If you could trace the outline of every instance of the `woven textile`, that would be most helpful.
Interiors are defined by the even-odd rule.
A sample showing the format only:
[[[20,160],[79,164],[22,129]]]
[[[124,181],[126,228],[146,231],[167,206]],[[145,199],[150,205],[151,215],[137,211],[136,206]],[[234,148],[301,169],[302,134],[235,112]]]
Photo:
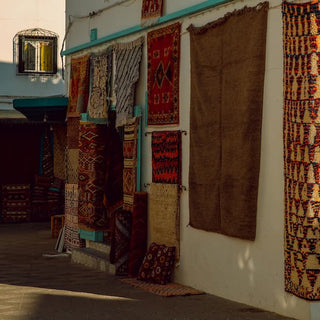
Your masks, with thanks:
[[[144,258],[139,271],[137,279],[140,280],[156,283],[164,285],[171,281],[172,273],[174,267],[175,255],[176,247],[169,247],[164,245],[160,245],[153,242],[150,246]]]
[[[190,152],[189,181],[189,191],[190,225],[195,228],[250,240],[254,240],[256,232],[256,219],[260,161],[262,113],[264,84],[266,32],[267,28],[268,3],[260,3],[257,7],[247,8],[230,13],[218,20],[198,28],[190,25],[191,65]],[[245,36],[245,46],[243,40]]]
[[[78,115],[87,111],[87,107],[89,95],[89,84],[90,78],[89,80],[90,64],[89,55],[85,55],[78,58],[72,58],[71,61],[70,79],[69,92],[69,98],[67,116]]]
[[[137,144],[139,124],[139,118],[136,117],[131,120],[124,128],[123,154],[124,159],[123,180],[123,209],[132,212],[133,208],[133,196],[136,189],[137,180],[136,182],[137,167]]]
[[[128,275],[133,277],[138,275],[139,270],[147,249],[148,223],[147,225],[148,210],[147,212],[148,194],[145,192],[134,192],[134,202],[132,216],[132,225],[130,243],[129,257],[128,270]]]
[[[151,183],[150,188],[148,210],[149,238],[149,241],[168,246],[176,247],[176,260],[179,260],[180,254],[180,213],[179,215],[180,207],[180,201],[179,186],[174,184],[169,184]]]
[[[69,149],[78,149],[79,141],[79,132],[80,118],[79,116],[76,116],[72,117],[68,117],[67,120],[67,145]]]
[[[37,173],[34,177],[34,181],[31,190],[32,213],[31,216],[32,221],[45,221],[49,220],[48,211],[48,191],[50,187],[51,181],[52,180],[48,177],[43,175],[39,175]]]
[[[104,187],[106,162],[105,149],[107,137],[107,131],[105,125],[86,122],[80,122],[79,153],[79,166],[78,170],[79,186],[79,224],[81,228],[94,231],[97,230],[105,229],[106,226],[105,211],[103,203],[104,195]]]
[[[117,114],[116,119],[116,127],[124,125],[127,121],[133,117],[133,111],[135,99],[135,88],[140,76],[140,64],[142,57],[142,52],[144,37],[141,37],[130,43],[115,44],[114,49],[116,70],[115,71],[115,84],[116,106],[116,110]]]
[[[141,26],[149,26],[154,24],[158,21],[162,14],[163,0],[143,0],[142,4],[141,15]]]
[[[66,248],[72,250],[73,248],[84,247],[85,245],[85,241],[79,238],[79,234],[78,213],[78,196],[79,198],[78,189],[78,184],[66,184],[65,187],[65,233],[64,244]]]
[[[116,212],[115,217],[114,243],[115,251],[114,253],[115,257],[115,261],[116,275],[128,275],[128,259],[129,253],[130,239],[132,224],[132,217],[131,212],[120,210]]]
[[[107,52],[100,55],[92,55],[90,58],[90,93],[88,107],[88,119],[93,122],[107,123],[108,115],[108,110],[110,105],[110,101],[109,99],[111,91],[112,60],[113,54],[112,49],[109,49]]]
[[[48,206],[48,216],[63,214],[64,210],[64,180],[55,177],[48,190],[47,196]]]
[[[151,277],[154,265],[154,262],[156,258],[159,249],[159,245],[154,242],[152,243],[151,243],[144,257],[140,267],[138,271],[138,275],[136,279],[148,282],[152,282]]]
[[[67,174],[66,181],[67,183],[76,184],[78,184],[78,174],[79,154],[79,149],[68,149],[67,152],[67,163],[66,176]]]
[[[152,182],[159,183],[164,183],[181,184],[181,131],[163,131],[159,132],[152,132]]]
[[[320,101],[320,77],[319,62],[320,50],[318,38],[320,33],[320,18],[319,2],[313,2],[298,4],[283,2],[282,10],[283,15],[284,83],[284,119],[283,124],[284,136],[285,211],[285,290],[305,299],[320,300],[320,276],[319,217],[320,199],[319,195],[320,183],[319,171],[320,167],[320,115],[319,111]]]
[[[66,178],[66,164],[65,166],[66,157],[67,134],[66,126],[64,125],[54,125],[53,129],[54,135],[54,150],[53,154],[54,158],[54,176],[60,179],[65,180]]]
[[[47,177],[52,181],[54,176],[54,167],[53,150],[52,145],[53,139],[53,135],[51,131],[48,127],[44,128],[44,129],[41,141],[41,147],[40,145],[41,150],[40,155],[40,174],[41,174]]]
[[[147,37],[148,45],[148,72],[147,76],[148,106],[148,125],[175,125],[179,124],[179,75],[180,53],[180,31],[181,27],[180,23],[176,23],[169,26],[149,32]]]
[[[178,296],[182,296],[195,295],[204,294],[204,292],[195,289],[190,287],[185,286],[175,283],[169,283],[165,285],[157,284],[153,283],[149,283],[132,278],[124,278],[119,280],[123,282],[129,284],[134,287],[142,289],[148,292],[154,293],[154,294],[165,297]]]
[[[64,214],[60,214],[62,215],[55,215],[51,216],[51,237],[54,238],[58,238],[59,236],[60,231],[64,226],[64,222],[65,218]]]
[[[10,184],[8,185],[2,185],[1,200],[1,215],[2,213],[1,220],[3,222],[23,222],[30,221],[30,184]]]
[[[109,122],[107,139],[106,144],[106,165],[105,188],[105,198],[104,202],[107,209],[108,218],[112,219],[114,213],[116,209],[122,208],[123,202],[123,167],[124,163],[123,158],[123,147],[119,131],[115,129],[115,111],[110,111],[109,116]]]

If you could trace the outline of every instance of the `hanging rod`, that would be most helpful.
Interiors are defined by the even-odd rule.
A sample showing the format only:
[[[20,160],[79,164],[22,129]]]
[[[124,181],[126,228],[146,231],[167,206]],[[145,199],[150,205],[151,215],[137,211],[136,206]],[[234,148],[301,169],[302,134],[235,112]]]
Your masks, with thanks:
[[[173,12],[159,18],[159,21],[154,25],[149,26],[145,27],[141,27],[140,25],[136,25],[132,27],[127,28],[95,40],[67,49],[61,52],[61,55],[69,55],[76,52],[96,46],[114,40],[133,34],[152,28],[165,23],[206,10],[216,6],[224,4],[233,1],[231,0],[207,0],[197,4],[193,5],[183,9]]]
[[[187,188],[186,187],[182,185],[178,185],[179,189],[182,190],[187,191]],[[150,186],[152,184],[148,183],[144,183],[144,187],[146,188]]]
[[[160,132],[158,131],[147,131],[149,132],[145,132],[145,136],[146,136],[153,133],[154,132]],[[185,135],[187,135],[187,131],[185,130],[181,130],[181,133]]]

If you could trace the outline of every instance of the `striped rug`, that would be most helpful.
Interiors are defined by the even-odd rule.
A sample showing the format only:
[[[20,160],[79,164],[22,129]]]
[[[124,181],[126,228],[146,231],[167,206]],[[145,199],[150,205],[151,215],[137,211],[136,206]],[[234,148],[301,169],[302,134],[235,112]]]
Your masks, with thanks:
[[[115,72],[115,84],[116,106],[117,117],[116,118],[116,127],[119,127],[125,124],[127,120],[133,117],[133,112],[135,93],[135,86],[139,78],[139,71],[142,54],[142,50],[144,39],[145,38],[141,37],[132,42],[116,44],[114,48],[116,69]]]

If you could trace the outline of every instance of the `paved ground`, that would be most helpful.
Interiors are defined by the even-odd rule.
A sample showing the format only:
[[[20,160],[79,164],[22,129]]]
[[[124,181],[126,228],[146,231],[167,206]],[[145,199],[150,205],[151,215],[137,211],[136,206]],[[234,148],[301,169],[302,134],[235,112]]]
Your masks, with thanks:
[[[38,320],[73,319],[81,320],[102,319],[141,320],[145,319],[188,320],[216,319],[220,320],[283,320],[288,319],[275,314],[252,308],[245,305],[236,303],[208,294],[197,296],[163,298],[132,287],[119,281],[116,277],[107,275],[102,272],[89,270],[84,267],[70,263],[70,259],[65,257],[53,258],[44,257],[43,254],[54,252],[55,240],[50,237],[50,226],[46,223],[32,223],[28,224],[0,224],[0,320]]]

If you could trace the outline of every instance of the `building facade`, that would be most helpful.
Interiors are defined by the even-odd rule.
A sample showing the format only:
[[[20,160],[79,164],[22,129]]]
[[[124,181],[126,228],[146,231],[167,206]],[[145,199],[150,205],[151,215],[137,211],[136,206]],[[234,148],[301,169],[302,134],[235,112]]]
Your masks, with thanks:
[[[180,43],[179,96],[179,122],[174,128],[187,133],[182,136],[182,171],[181,184],[183,188],[180,199],[180,261],[175,270],[175,281],[215,295],[299,319],[318,319],[320,312],[320,304],[316,301],[307,301],[285,291],[284,234],[285,227],[284,210],[283,135],[283,49],[281,0],[269,0],[267,19],[263,99],[259,171],[255,234],[251,239],[247,239],[193,227],[190,218],[190,141],[192,86],[191,74],[193,66],[191,59],[191,38],[189,26],[199,27],[215,21],[236,10],[242,10],[244,6],[255,7],[260,3],[256,0],[236,1],[222,1],[180,0],[163,1],[163,9],[162,16],[157,23],[148,27],[140,27],[142,0],[95,0],[90,2],[83,0],[67,0],[66,5],[66,22],[67,26],[66,45],[63,52],[66,65],[66,91],[69,84],[71,58],[76,58],[88,54],[98,54],[113,44],[130,42],[141,36],[145,37],[139,80],[136,87],[135,104],[141,106],[143,111],[142,133],[152,132],[157,129],[147,123],[148,59],[147,36],[149,32],[177,22],[181,22]],[[147,192],[152,179],[152,164],[151,135],[142,134],[141,187]],[[245,48],[248,44],[245,33],[239,40]],[[163,125],[157,130],[171,130],[173,126]],[[210,165],[210,158],[203,166]],[[231,86],[238,87],[236,81]],[[233,159],[227,164],[232,166]],[[236,114],[241,119],[243,114]]]
[[[21,98],[40,97],[60,96],[64,95],[64,81],[62,77],[60,53],[65,32],[65,1],[55,1],[54,3],[47,1],[32,1],[22,4],[18,1],[3,1],[0,21],[2,29],[1,36],[1,40],[3,48],[0,59],[1,80],[0,103],[0,110],[13,110],[12,100]]]

